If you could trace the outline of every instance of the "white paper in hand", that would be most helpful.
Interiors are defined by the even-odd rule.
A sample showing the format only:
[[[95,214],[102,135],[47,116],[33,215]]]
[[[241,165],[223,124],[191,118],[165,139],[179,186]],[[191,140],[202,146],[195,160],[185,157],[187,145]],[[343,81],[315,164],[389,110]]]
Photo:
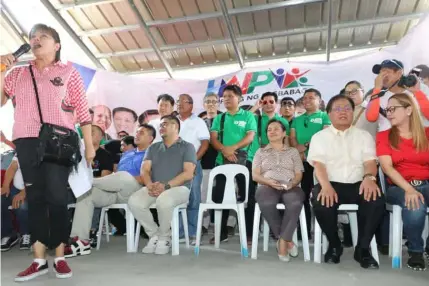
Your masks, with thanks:
[[[85,151],[84,145],[81,141],[81,149],[82,159],[77,168],[77,172],[74,168],[69,177],[68,181],[71,188],[76,198],[77,198],[88,192],[92,188],[93,180],[93,174],[92,167],[87,165],[86,157],[84,157]]]

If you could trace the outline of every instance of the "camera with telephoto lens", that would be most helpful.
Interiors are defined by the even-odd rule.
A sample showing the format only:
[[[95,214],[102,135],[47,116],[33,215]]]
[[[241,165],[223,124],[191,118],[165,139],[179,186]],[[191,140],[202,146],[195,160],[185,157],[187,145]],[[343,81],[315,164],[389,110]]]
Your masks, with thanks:
[[[420,76],[421,69],[413,68],[415,69],[411,70],[409,74],[405,76],[402,76],[398,83],[398,86],[404,88],[408,87],[412,87],[416,85],[418,80],[419,74]]]

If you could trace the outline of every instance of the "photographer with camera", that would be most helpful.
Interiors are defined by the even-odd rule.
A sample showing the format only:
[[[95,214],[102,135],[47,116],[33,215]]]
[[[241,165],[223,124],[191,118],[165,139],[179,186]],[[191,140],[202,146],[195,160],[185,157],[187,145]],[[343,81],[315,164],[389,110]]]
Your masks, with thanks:
[[[371,99],[367,107],[366,116],[369,122],[376,122],[378,119],[378,132],[390,129],[391,125],[386,116],[384,111],[387,106],[388,101],[393,94],[404,93],[412,96],[413,94],[415,98],[422,114],[425,118],[429,119],[429,101],[425,93],[420,90],[420,82],[418,78],[418,71],[414,69],[407,75],[404,75],[404,67],[401,61],[393,59],[385,60],[380,64],[374,65],[373,70],[372,68],[373,73],[378,75],[375,80],[375,83]],[[379,116],[380,113],[383,116]]]

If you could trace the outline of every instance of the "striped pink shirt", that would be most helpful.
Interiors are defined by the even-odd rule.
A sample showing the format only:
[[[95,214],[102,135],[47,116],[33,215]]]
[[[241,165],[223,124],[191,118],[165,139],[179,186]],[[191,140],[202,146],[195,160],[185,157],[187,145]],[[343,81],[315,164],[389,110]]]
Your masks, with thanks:
[[[85,93],[83,80],[78,72],[71,63],[63,64],[60,61],[50,66],[46,67],[43,71],[39,71],[32,62],[34,76],[36,80],[43,119],[44,122],[57,125],[74,130],[75,117],[82,126],[91,122],[88,104]],[[12,101],[15,108],[12,140],[21,138],[38,137],[41,124],[37,106],[37,103],[29,67],[16,67],[5,77],[4,86],[4,90],[6,94]]]

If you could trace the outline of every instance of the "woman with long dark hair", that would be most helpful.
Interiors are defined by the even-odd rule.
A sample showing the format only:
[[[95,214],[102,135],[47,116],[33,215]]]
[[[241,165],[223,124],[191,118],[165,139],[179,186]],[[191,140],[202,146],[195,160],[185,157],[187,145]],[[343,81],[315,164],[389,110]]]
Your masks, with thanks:
[[[72,276],[72,272],[64,259],[64,247],[68,240],[67,186],[69,174],[84,155],[89,165],[95,155],[91,135],[91,119],[87,100],[85,95],[83,80],[71,63],[64,64],[60,60],[61,43],[59,35],[56,30],[43,24],[37,24],[29,33],[30,45],[35,58],[29,65],[15,68],[8,73],[1,72],[1,83],[3,87],[1,94],[1,103],[2,107],[10,98],[15,107],[13,133],[13,141],[15,145],[26,188],[29,214],[29,228],[34,254],[34,261],[28,268],[18,274],[14,281],[26,281],[47,273],[49,268],[46,259],[46,248],[55,249],[54,270],[58,278],[67,278]],[[80,143],[78,134],[74,130],[75,121],[76,117],[81,125],[85,147],[85,154],[80,154]],[[12,54],[1,56],[1,63],[10,69],[17,61]]]
[[[407,266],[415,270],[422,270],[426,268],[423,256],[424,248],[424,243],[422,236],[429,203],[429,128],[424,128],[417,104],[408,94],[400,93],[392,96],[389,100],[385,111],[392,128],[377,134],[377,152],[383,171],[388,176],[388,186],[386,192],[386,202],[402,207],[403,229],[408,242],[407,244],[409,255]],[[429,256],[429,238],[426,244],[426,252]]]

